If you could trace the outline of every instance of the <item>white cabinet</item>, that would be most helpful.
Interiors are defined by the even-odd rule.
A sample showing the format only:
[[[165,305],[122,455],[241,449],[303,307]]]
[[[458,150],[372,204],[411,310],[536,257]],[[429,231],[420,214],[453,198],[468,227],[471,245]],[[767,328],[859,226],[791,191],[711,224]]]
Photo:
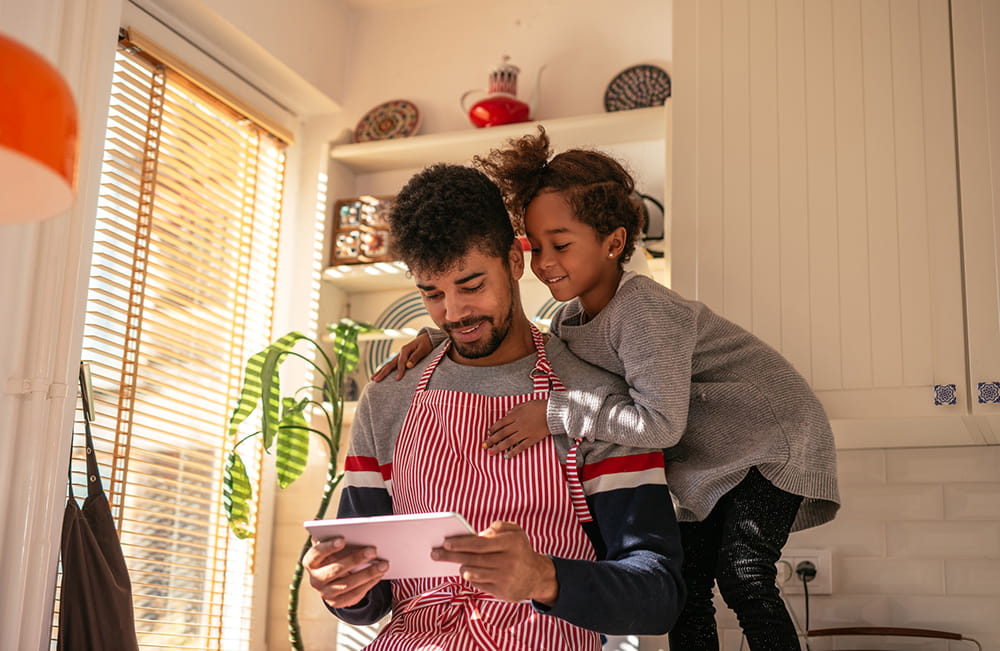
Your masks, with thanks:
[[[985,421],[984,435],[994,437],[993,442],[1000,442],[1000,405],[997,393],[1000,388],[1000,230],[1000,49],[996,40],[1000,31],[1000,4],[992,0],[953,0],[952,5],[952,22],[954,49],[956,124],[962,224],[969,359],[970,404],[977,421]]]
[[[993,174],[976,182],[997,189],[998,140],[984,137],[986,120],[997,130],[998,72],[993,70],[992,105],[979,96],[968,101],[982,110],[991,105],[994,113],[963,128],[960,101],[957,157],[948,0],[891,1],[773,0],[760,4],[702,0],[675,4],[672,170],[672,281],[678,292],[698,299],[751,330],[783,352],[809,380],[830,414],[840,448],[998,443],[998,405],[978,404],[978,383],[1000,380],[997,316],[997,220],[990,192],[968,188],[966,156],[975,157],[980,175]],[[983,43],[980,29],[978,46],[966,43],[972,59],[996,61],[996,43]],[[987,13],[997,14],[995,3],[968,1]],[[971,215],[967,190],[983,204]],[[970,6],[968,33],[977,21]],[[975,142],[969,154],[962,138]],[[948,403],[952,384],[956,400]]]

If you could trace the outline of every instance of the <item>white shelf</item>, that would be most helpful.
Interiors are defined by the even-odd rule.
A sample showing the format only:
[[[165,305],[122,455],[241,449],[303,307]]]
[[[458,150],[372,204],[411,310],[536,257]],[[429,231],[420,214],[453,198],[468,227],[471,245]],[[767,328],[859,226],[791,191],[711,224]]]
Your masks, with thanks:
[[[538,124],[544,125],[555,151],[576,147],[598,148],[631,143],[665,141],[670,103],[662,106],[520,123],[480,129],[471,127],[466,130],[352,144],[334,145],[331,150],[331,158],[355,174],[422,168],[437,162],[466,163],[476,154],[487,154],[490,149],[503,146],[508,139],[535,132]],[[323,274],[324,281],[349,293],[413,288],[413,281],[400,263],[377,263],[328,267]]]
[[[383,263],[342,265],[324,268],[322,279],[347,292],[374,291],[396,289],[414,289],[414,284],[403,264],[398,262]]]
[[[476,154],[487,154],[490,149],[503,146],[508,139],[535,132],[537,124],[543,124],[555,150],[573,147],[594,147],[643,141],[662,140],[666,138],[668,104],[663,106],[544,120],[462,131],[334,146],[330,157],[356,173],[364,173],[424,167],[437,162],[466,163]]]

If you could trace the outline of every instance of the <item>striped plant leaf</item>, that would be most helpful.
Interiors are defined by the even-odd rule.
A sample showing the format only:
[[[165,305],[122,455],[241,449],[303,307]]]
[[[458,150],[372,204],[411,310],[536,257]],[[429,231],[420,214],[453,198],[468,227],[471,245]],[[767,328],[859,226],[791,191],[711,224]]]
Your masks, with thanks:
[[[357,340],[360,333],[364,333],[377,331],[379,329],[366,323],[357,322],[347,318],[343,318],[337,324],[327,326],[333,337],[334,352],[343,373],[348,373],[356,369],[360,356]]]
[[[229,437],[235,437],[239,426],[257,407],[263,397],[264,405],[261,421],[265,449],[269,449],[273,441],[279,420],[280,402],[280,384],[279,369],[282,361],[298,340],[308,338],[300,332],[291,331],[249,358],[245,366],[244,379],[239,400],[229,423]]]
[[[242,539],[252,537],[254,533],[250,527],[250,510],[249,505],[252,494],[251,487],[244,463],[239,455],[234,450],[229,453],[224,470],[223,493],[223,500],[228,520],[232,530],[237,537]]]
[[[294,398],[286,397],[282,399],[283,409],[276,444],[276,456],[275,461],[279,487],[285,489],[304,473],[308,458],[310,434],[304,412],[310,402],[307,398],[297,402]]]

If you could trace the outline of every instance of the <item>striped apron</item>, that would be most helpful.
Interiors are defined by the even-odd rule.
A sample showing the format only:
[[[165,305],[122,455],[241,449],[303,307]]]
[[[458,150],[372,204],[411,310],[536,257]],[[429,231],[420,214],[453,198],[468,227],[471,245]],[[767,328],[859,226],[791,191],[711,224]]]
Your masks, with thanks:
[[[519,523],[538,553],[572,559],[596,560],[592,546],[580,523],[591,520],[576,467],[576,444],[571,450],[564,470],[550,436],[512,459],[490,454],[481,446],[489,426],[518,404],[533,399],[547,399],[550,390],[565,390],[546,359],[542,334],[532,325],[532,337],[539,356],[532,372],[533,393],[514,396],[492,397],[456,391],[427,390],[428,381],[450,345],[449,341],[422,375],[394,449],[392,475],[394,512],[399,514],[450,511],[462,513],[477,532],[487,528],[496,519]],[[393,580],[393,618],[367,650],[377,651],[416,650],[451,651],[599,651],[600,635],[535,611],[530,602],[508,603],[490,596],[456,577]]]

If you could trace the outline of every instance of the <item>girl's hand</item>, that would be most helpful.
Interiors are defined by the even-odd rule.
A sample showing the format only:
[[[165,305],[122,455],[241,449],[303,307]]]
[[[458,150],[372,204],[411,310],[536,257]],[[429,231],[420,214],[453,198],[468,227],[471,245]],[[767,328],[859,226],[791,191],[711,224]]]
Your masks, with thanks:
[[[513,457],[550,435],[546,419],[547,400],[530,400],[514,407],[490,428],[488,437],[483,444],[490,454],[504,453],[505,458]]]
[[[384,364],[371,376],[371,380],[378,382],[389,376],[392,370],[396,369],[396,380],[401,379],[409,369],[426,356],[432,349],[430,337],[426,333],[422,333],[403,346],[399,353]]]

